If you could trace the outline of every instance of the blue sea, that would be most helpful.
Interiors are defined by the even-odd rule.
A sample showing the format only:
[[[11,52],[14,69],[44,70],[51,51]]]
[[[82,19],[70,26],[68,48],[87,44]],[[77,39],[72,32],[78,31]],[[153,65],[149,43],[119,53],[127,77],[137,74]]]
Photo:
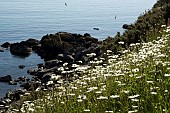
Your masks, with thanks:
[[[102,40],[110,36],[114,36],[118,32],[123,33],[122,24],[129,24],[134,23],[137,19],[137,17],[147,10],[152,8],[153,4],[155,4],[157,0],[47,0],[49,1],[43,0],[0,0],[0,45],[4,43],[4,42],[8,42],[12,43],[22,41],[30,38],[41,39],[42,36],[47,34],[54,33],[61,31],[63,31],[82,34],[86,33],[90,33],[92,37],[99,38],[97,39]],[[11,55],[7,48],[5,51],[0,53],[0,76],[11,75],[13,79],[15,79],[21,76],[25,76],[29,77],[31,76],[27,74],[27,70],[31,67],[36,67],[37,64],[44,63],[42,59],[34,53],[28,57],[22,58],[17,56]],[[15,90],[19,88],[19,85],[15,86],[8,85],[8,83],[0,83],[0,98],[4,96],[6,92]],[[27,66],[23,69],[18,68],[19,65],[24,65]],[[94,30],[93,27],[99,28],[99,30]]]

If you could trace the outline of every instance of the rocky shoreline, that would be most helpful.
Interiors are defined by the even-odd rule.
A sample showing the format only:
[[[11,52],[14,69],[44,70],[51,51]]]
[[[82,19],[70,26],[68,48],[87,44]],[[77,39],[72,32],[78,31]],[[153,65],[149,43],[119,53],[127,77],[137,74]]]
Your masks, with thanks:
[[[72,81],[76,79],[77,78],[72,75],[79,72],[76,69],[78,64],[79,65],[87,65],[92,58],[95,57],[101,56],[103,52],[102,53],[101,47],[102,43],[97,39],[90,36],[90,34],[86,33],[84,35],[76,34],[65,32],[59,32],[57,33],[43,36],[41,40],[31,39],[29,39],[25,41],[14,43],[5,42],[5,43],[1,45],[1,47],[6,48],[10,48],[10,50],[11,54],[19,56],[26,57],[30,55],[33,51],[37,53],[43,60],[44,58],[44,63],[40,64],[36,64],[39,66],[36,68],[32,68],[28,69],[27,73],[33,76],[30,80],[26,77],[20,77],[14,81],[10,75],[7,75],[3,77],[0,77],[0,82],[7,82],[11,85],[16,85],[18,82],[22,88],[22,89],[7,93],[5,97],[4,98],[0,100],[0,111],[2,112],[6,112],[11,105],[12,105],[21,99],[26,98],[30,95],[28,94],[34,93],[37,91],[46,89],[47,90],[48,90],[52,87],[57,84],[63,84],[66,80],[67,78],[67,81]],[[19,68],[24,68],[24,65],[20,65]]]
[[[43,90],[43,91],[50,90],[53,86],[62,84],[68,81],[73,81],[79,77],[77,76],[73,76],[73,74],[79,75],[79,70],[75,70],[79,66],[84,66],[88,64],[91,59],[99,57],[104,57],[107,49],[111,50],[114,54],[121,55],[121,50],[129,48],[130,44],[147,42],[155,39],[153,38],[159,36],[162,29],[161,25],[164,25],[167,18],[170,18],[170,10],[169,12],[170,7],[169,3],[162,1],[158,1],[151,10],[147,12],[143,15],[139,17],[137,21],[134,24],[122,26],[127,30],[121,36],[119,31],[115,37],[109,37],[102,41],[99,40],[90,36],[90,34],[86,33],[83,35],[65,32],[60,32],[53,34],[48,34],[43,36],[41,40],[31,39],[25,41],[9,44],[11,43],[7,42],[1,45],[0,52],[3,52],[3,48],[10,48],[11,54],[20,56],[25,57],[29,56],[33,51],[39,55],[43,60],[44,58],[44,63],[38,65],[38,67],[29,69],[27,72],[33,76],[30,80],[25,77],[21,77],[14,81],[9,75],[0,78],[4,82],[8,82],[15,85],[18,81],[23,89],[8,93],[4,98],[0,100],[0,112],[6,112],[12,105],[19,106],[19,101],[24,100],[30,96],[33,97],[32,95],[37,92]],[[21,65],[20,68],[24,68],[24,65]],[[87,65],[86,69],[90,68]],[[4,80],[5,77],[9,80]]]

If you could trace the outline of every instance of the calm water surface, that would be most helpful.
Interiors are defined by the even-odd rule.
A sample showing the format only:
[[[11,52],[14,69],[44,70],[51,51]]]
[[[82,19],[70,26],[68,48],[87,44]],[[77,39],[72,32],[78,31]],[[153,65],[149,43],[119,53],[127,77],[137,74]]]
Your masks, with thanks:
[[[114,36],[118,31],[122,33],[123,32],[122,25],[126,23],[129,24],[134,22],[140,14],[146,10],[150,9],[157,0],[47,0],[49,1],[41,0],[0,0],[0,44],[1,44],[7,41],[10,42],[15,42],[25,40],[29,38],[33,38],[40,39],[43,35],[60,31],[64,31],[83,34],[87,32],[91,34],[92,36],[97,38],[101,40],[106,38],[108,36]],[[9,50],[4,50],[6,51],[0,54],[0,76],[3,76],[9,74],[14,78],[21,76],[30,76],[26,72],[28,68],[36,66],[36,64],[44,62],[35,54],[33,54],[26,58],[21,58],[10,54]],[[18,88],[18,86],[10,86],[4,83],[0,83],[0,97],[4,96],[7,91],[13,90]],[[27,65],[25,69],[21,70],[17,66],[21,64]],[[95,26],[101,30],[98,31],[92,30]],[[67,3],[67,6],[64,4]],[[115,20],[115,16],[117,17]]]

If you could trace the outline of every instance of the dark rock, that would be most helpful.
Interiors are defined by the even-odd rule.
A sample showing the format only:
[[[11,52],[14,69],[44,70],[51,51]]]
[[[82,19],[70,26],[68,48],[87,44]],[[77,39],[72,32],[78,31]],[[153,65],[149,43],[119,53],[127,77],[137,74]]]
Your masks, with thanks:
[[[35,39],[29,38],[31,39],[29,39],[25,41],[28,47],[33,48],[31,47],[35,46],[39,45],[39,41]]]
[[[28,47],[28,45],[24,42],[19,42],[21,43],[17,43],[11,44],[10,49],[11,54],[21,56],[29,56],[31,54],[32,50],[32,48]]]
[[[85,45],[87,43],[97,43],[98,41],[98,39],[91,37],[83,37],[81,38],[85,41]]]
[[[47,73],[59,72],[58,71],[58,66],[53,67],[48,69],[44,69],[40,71],[39,71],[34,75],[37,77],[39,78],[37,79],[42,79],[43,75]]]
[[[43,63],[39,63],[41,64],[37,64],[39,72],[40,71],[41,71],[45,68],[45,64]]]
[[[37,68],[31,68],[27,70],[27,73],[31,75],[33,75],[37,72],[38,72],[39,69]]]
[[[127,24],[125,24],[121,27],[124,29],[128,29],[129,27],[129,25]]]
[[[6,42],[2,44],[1,47],[6,48],[10,47],[10,43],[8,42]]]
[[[4,52],[4,49],[0,48],[0,52]]]
[[[75,54],[79,52],[81,52],[85,50],[87,48],[83,47],[77,47],[75,50]]]
[[[44,61],[51,60],[51,59],[47,57],[50,55],[47,55],[48,52],[44,50],[44,48],[42,46],[41,48],[35,51],[38,55],[38,56],[42,57],[40,58],[46,60]]]
[[[41,48],[41,44],[36,45],[32,46],[32,50],[36,52],[40,50]]]
[[[58,60],[64,60],[64,54],[58,54],[57,57]]]
[[[26,66],[22,65],[17,66],[21,69],[22,69]]]
[[[53,75],[53,73],[45,73],[47,74],[43,75],[42,80],[41,79],[42,83],[48,83],[46,82],[53,80],[51,79]]]
[[[97,56],[100,51],[99,45],[95,44],[92,44],[94,45],[90,47],[81,51],[77,52],[75,55],[75,61],[80,61],[87,62],[89,58],[85,55],[88,55],[86,54],[95,53]]]
[[[92,36],[88,33],[86,33],[85,32],[84,37],[90,37]]]
[[[74,62],[74,59],[72,55],[67,55],[65,56],[66,60],[65,61],[69,63]]]
[[[99,28],[92,28],[95,30],[99,30]]]
[[[57,66],[60,64],[60,61],[57,59],[53,60],[50,60],[45,62],[45,67],[49,69],[50,68]]]
[[[33,91],[38,88],[41,84],[41,82],[35,81],[37,82],[33,81],[31,82],[26,82],[21,84],[20,86],[27,90],[28,91]]]
[[[6,105],[6,103],[2,98],[0,101],[0,105]]]
[[[31,83],[29,82],[23,82],[25,83],[21,83],[20,87],[22,87],[27,90],[29,90],[31,86]]]
[[[74,59],[71,55],[63,54],[58,54],[57,57],[57,59],[62,61],[65,62],[70,63],[74,61]]]
[[[12,81],[12,77],[9,75],[7,75],[3,77],[0,77],[0,82],[8,82]]]
[[[20,81],[25,82],[27,78],[24,76],[22,77],[18,77],[18,81]]]
[[[26,80],[27,82],[31,80],[29,79],[28,77]]]
[[[45,67],[44,63],[39,63],[41,64],[37,64],[38,68],[42,68],[43,67],[44,68]]]
[[[6,98],[10,99],[12,101],[10,102],[15,101],[16,101],[20,99],[20,95],[23,95],[25,92],[25,90],[15,90],[17,91],[10,92],[6,94]]]
[[[82,48],[86,49],[90,47],[91,45],[96,44],[98,43],[98,39],[92,37],[87,33],[83,35],[85,36],[78,34],[74,34],[66,32],[57,32],[59,33],[47,35],[43,36],[41,40],[40,41],[41,46],[37,52],[39,56],[42,56],[40,57],[46,60],[44,61],[51,60],[60,58],[65,62],[73,62],[74,60],[74,56],[71,56],[76,54],[74,52],[78,50],[77,48]],[[59,57],[61,56],[57,54],[63,54],[63,56]]]
[[[11,81],[10,80],[9,85],[17,85],[17,82],[13,81]]]
[[[78,37],[77,34],[73,34],[66,32],[59,32],[55,34],[58,35],[60,37],[61,41],[66,42],[70,42],[79,41],[79,39],[75,37]]]
[[[57,75],[52,73],[47,73],[45,74],[44,74],[41,80],[41,83],[49,87],[54,85],[56,82],[57,84],[57,82],[61,77],[61,75]]]

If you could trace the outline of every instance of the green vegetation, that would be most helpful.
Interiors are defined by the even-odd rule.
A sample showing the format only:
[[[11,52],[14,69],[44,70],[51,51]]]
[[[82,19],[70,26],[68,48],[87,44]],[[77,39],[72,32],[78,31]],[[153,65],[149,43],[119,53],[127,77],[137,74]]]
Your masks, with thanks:
[[[170,26],[168,29],[164,30],[161,37],[157,37],[157,39],[147,43],[136,43],[130,45],[130,49],[122,51],[121,58],[117,55],[113,55],[109,49],[105,54],[107,58],[94,59],[91,63],[91,66],[77,66],[74,76],[78,76],[79,73],[79,78],[71,82],[67,82],[63,84],[55,86],[52,90],[48,91],[41,91],[33,96],[31,96],[30,101],[24,101],[20,110],[22,112],[49,113],[82,113],[86,112],[95,113],[132,113],[136,112],[143,113],[169,113],[170,111],[170,51]],[[103,63],[107,61],[107,64]],[[93,66],[93,68],[90,67]]]
[[[126,48],[127,49],[131,43],[139,43],[146,42],[154,40],[154,38],[160,35],[159,31],[161,31],[161,25],[165,25],[166,23],[167,18],[170,18],[170,1],[168,0],[159,0],[154,6],[152,9],[152,10],[145,11],[142,15],[138,17],[137,21],[133,24],[129,25],[128,29],[122,34],[121,36],[119,32],[115,37],[109,37],[103,41],[103,45],[102,49],[105,50],[109,49],[113,51],[117,55],[122,48]],[[121,41],[125,42],[125,45],[123,46],[121,46],[117,43]]]
[[[170,5],[168,1],[168,3],[164,0],[159,0],[154,6],[152,10],[146,12],[138,18],[138,19],[134,24],[130,25],[130,28],[121,35],[118,33],[114,38],[110,37],[103,41],[103,45],[102,49],[106,51],[103,58],[95,58],[91,61],[89,66],[77,66],[74,76],[78,78],[78,79],[71,81],[66,81],[65,83],[58,85],[56,84],[51,90],[47,91],[40,91],[34,94],[27,99],[27,101],[23,101],[23,103],[20,108],[16,108],[10,111],[11,112],[17,109],[21,112],[49,113],[83,113],[87,112],[92,113],[136,113],[134,112],[143,113],[170,113],[170,27],[165,28],[165,17],[170,13],[167,9]],[[121,56],[114,54],[119,52]]]

